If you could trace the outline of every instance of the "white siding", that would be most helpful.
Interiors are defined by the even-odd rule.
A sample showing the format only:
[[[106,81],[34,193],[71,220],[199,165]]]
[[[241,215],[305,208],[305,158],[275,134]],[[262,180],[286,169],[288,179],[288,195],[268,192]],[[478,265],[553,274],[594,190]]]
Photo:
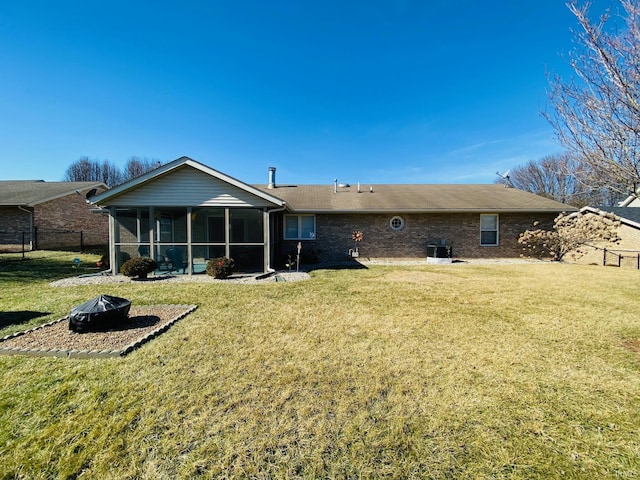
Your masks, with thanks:
[[[250,207],[264,207],[273,205],[265,200],[243,190],[204,173],[191,168],[182,168],[141,186],[130,192],[125,193],[109,201],[110,206],[148,206],[169,207],[173,206]]]

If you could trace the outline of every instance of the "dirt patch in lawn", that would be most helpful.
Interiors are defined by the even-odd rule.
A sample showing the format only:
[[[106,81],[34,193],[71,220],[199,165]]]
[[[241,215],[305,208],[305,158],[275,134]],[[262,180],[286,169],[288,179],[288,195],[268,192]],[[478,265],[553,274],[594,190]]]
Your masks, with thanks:
[[[16,333],[0,340],[0,354],[25,354],[35,356],[61,356],[81,358],[119,356],[123,356],[167,330],[170,326],[196,309],[196,305],[159,305],[149,306],[131,307],[128,321],[120,327],[105,331],[78,333],[69,330],[69,323],[67,317],[61,319],[28,331]]]
[[[635,353],[640,354],[640,339],[638,338],[634,338],[632,339],[628,339],[623,341],[622,344],[624,348]]]

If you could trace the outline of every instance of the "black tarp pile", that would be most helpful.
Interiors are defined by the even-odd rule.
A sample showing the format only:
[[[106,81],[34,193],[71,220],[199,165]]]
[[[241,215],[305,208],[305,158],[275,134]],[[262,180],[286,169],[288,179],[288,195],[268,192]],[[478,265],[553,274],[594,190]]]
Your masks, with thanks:
[[[127,299],[105,295],[101,295],[73,308],[68,316],[69,322],[69,329],[79,333],[90,331],[103,331],[115,328],[126,323],[131,305],[131,302]]]

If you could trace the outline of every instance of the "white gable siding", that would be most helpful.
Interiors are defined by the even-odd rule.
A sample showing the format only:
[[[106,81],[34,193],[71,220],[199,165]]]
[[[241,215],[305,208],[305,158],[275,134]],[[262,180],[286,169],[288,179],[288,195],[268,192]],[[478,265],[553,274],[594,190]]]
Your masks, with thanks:
[[[170,207],[182,206],[237,207],[264,207],[273,205],[265,200],[213,177],[191,168],[182,168],[139,187],[133,191],[125,193],[109,201],[109,205],[116,206],[147,206]]]

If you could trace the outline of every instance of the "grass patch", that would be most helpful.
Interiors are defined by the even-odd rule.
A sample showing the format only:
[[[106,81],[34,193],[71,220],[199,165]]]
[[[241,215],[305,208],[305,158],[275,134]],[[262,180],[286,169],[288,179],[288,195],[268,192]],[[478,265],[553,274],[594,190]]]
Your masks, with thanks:
[[[34,271],[29,282],[16,280],[3,268],[0,274],[2,311],[47,312],[55,319],[65,315],[71,307],[101,293],[128,298],[136,305],[198,304],[200,308],[160,337],[123,359],[69,360],[52,358],[0,357],[0,470],[4,478],[326,478],[605,478],[636,478],[640,469],[640,395],[636,271],[556,264],[526,265],[373,266],[365,270],[319,270],[306,282],[253,285],[194,283],[164,285],[160,282],[59,288],[49,287],[55,268],[43,279]],[[46,323],[46,315],[1,328],[0,336],[31,323]]]

